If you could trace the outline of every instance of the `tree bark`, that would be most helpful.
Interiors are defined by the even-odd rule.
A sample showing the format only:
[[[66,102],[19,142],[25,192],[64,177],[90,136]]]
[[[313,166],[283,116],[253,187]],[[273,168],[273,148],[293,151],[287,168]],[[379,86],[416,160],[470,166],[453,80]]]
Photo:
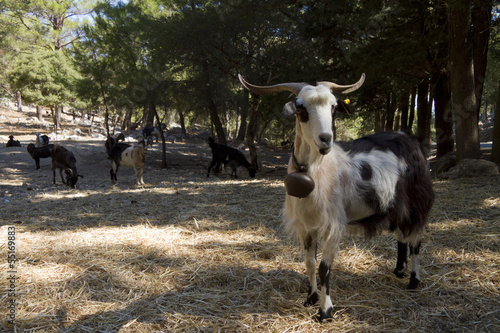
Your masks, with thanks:
[[[471,0],[457,0],[449,4],[449,15],[450,69],[451,88],[453,109],[455,117],[456,140],[457,146],[457,160],[468,158],[476,159],[480,158],[480,151],[477,107],[474,82],[473,63],[473,57],[471,37]]]
[[[417,136],[419,140],[424,146],[425,148],[430,150],[431,147],[430,132],[429,112],[430,114],[428,98],[429,90],[429,83],[427,79],[419,84],[417,89],[418,93],[417,102]]]
[[[57,106],[54,111],[53,120],[55,127],[56,134],[59,129],[61,129],[61,120],[62,106]]]
[[[150,104],[150,111],[156,119],[160,133],[162,144],[162,161],[161,168],[167,168],[166,155],[166,146],[165,137],[163,129],[161,125],[161,122],[156,109],[156,105],[152,102]]]
[[[486,75],[487,59],[489,40],[491,28],[493,0],[475,0],[471,18],[472,26],[473,55],[474,77],[476,100],[476,108],[479,120],[479,115],[481,107],[481,103],[483,92],[483,88]]]
[[[256,170],[258,170],[257,155],[256,149],[255,142],[256,127],[258,114],[258,108],[260,101],[260,97],[252,93],[251,96],[251,100],[252,102],[249,114],[249,120],[247,128],[247,146],[248,144],[251,160],[250,162],[252,166],[254,166]]]
[[[391,93],[386,93],[386,117],[385,130],[388,131],[392,131],[394,127],[394,123],[395,109],[393,99],[393,94]]]
[[[411,101],[409,114],[408,125],[408,132],[410,135],[413,131],[413,124],[415,116],[416,95],[417,93],[416,87],[415,86],[412,90],[411,97]]]
[[[245,102],[244,104],[245,106],[240,108],[240,116],[241,118],[240,125],[237,136],[237,140],[241,141],[245,140],[245,135],[247,128],[247,122],[248,110],[246,106],[247,105],[248,105],[248,94],[246,91],[242,91],[245,96]]]
[[[434,90],[435,112],[435,126],[436,132],[437,158],[455,150],[454,149],[453,119],[451,109],[451,98],[450,81],[446,71],[436,74]]]
[[[203,73],[205,81],[205,86],[204,88],[205,92],[205,96],[209,111],[212,125],[214,125],[218,140],[219,143],[222,144],[227,145],[227,141],[222,124],[218,115],[217,107],[214,101],[212,89],[210,83],[210,78],[208,64],[206,60],[202,65]]]
[[[406,133],[410,133],[408,125],[409,99],[410,98],[408,90],[403,90],[401,93],[399,104],[398,108],[399,108],[401,114],[400,123],[400,130]]]
[[[493,141],[491,161],[495,163],[500,164],[500,80],[499,82],[497,96],[496,106],[495,110],[494,121]]]
[[[16,94],[16,98],[17,110],[18,112],[22,112],[22,96],[20,91],[17,91]]]
[[[43,121],[43,111],[41,106],[39,105],[37,105],[36,110],[37,119],[40,121]]]

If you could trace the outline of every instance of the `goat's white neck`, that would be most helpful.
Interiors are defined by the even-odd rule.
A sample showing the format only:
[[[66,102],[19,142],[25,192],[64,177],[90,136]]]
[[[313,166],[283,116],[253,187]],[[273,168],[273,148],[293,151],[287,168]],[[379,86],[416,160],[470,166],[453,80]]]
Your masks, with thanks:
[[[296,131],[294,145],[293,153],[296,159],[296,163],[307,168],[311,165],[317,162],[322,156],[319,152],[308,144],[306,140],[304,140],[301,125],[299,120],[297,118],[296,123]],[[297,166],[292,162],[290,165],[291,171],[297,171]]]

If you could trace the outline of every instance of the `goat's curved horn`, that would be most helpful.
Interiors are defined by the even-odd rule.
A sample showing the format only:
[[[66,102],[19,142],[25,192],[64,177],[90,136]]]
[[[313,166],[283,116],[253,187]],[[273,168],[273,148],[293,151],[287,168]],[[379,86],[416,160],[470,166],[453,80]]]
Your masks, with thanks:
[[[332,92],[343,93],[349,93],[354,91],[360,88],[363,84],[365,80],[365,74],[363,73],[359,81],[353,84],[349,85],[338,85],[338,84],[326,81],[317,82],[317,84],[320,84],[325,86],[329,88]]]
[[[297,95],[303,87],[307,85],[307,83],[293,83],[295,82],[288,83],[284,83],[268,86],[259,86],[253,85],[244,80],[244,78],[238,73],[238,77],[241,83],[246,89],[255,94],[260,95],[268,95],[288,91],[293,93]]]

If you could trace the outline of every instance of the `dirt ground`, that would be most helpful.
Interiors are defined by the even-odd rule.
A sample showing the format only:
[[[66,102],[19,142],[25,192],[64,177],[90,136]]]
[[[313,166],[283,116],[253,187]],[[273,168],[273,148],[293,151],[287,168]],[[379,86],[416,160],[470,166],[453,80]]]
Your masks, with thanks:
[[[43,130],[40,125],[24,125],[25,114],[4,110],[0,125],[0,136],[15,135],[23,147],[7,149],[0,139],[0,259],[0,332],[13,330],[8,315],[12,313],[8,305],[15,299],[15,332],[431,332],[500,332],[500,177],[434,181],[436,203],[431,214],[428,233],[422,248],[422,285],[415,293],[405,290],[407,279],[399,279],[391,274],[395,264],[396,247],[393,237],[385,234],[375,239],[347,238],[333,267],[331,292],[336,312],[333,321],[320,324],[315,319],[317,307],[302,307],[307,292],[303,255],[295,239],[285,235],[280,223],[280,212],[284,197],[283,181],[289,152],[258,147],[260,170],[254,180],[242,169],[238,180],[231,180],[228,174],[206,178],[206,168],[211,157],[207,145],[201,139],[167,144],[167,169],[160,169],[160,147],[157,143],[148,151],[143,186],[136,186],[133,169],[120,169],[117,184],[111,184],[103,141],[88,136],[81,140],[60,140],[61,144],[74,152],[81,178],[75,191],[62,184],[58,175],[53,186],[49,159],[42,160],[40,171],[26,151],[27,144],[34,141],[34,132]],[[13,253],[8,246],[9,231],[16,236]],[[12,289],[11,275],[15,277],[15,297],[3,291]],[[12,252],[15,256],[15,266],[10,267],[6,256]]]

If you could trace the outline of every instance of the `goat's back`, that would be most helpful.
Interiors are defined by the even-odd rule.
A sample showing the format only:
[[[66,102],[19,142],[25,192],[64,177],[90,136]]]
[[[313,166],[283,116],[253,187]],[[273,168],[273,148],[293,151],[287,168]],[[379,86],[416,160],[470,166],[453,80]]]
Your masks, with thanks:
[[[109,150],[108,153],[109,160],[110,159],[118,163],[121,159],[122,152],[131,147],[129,144],[124,143],[120,142],[115,142]]]

